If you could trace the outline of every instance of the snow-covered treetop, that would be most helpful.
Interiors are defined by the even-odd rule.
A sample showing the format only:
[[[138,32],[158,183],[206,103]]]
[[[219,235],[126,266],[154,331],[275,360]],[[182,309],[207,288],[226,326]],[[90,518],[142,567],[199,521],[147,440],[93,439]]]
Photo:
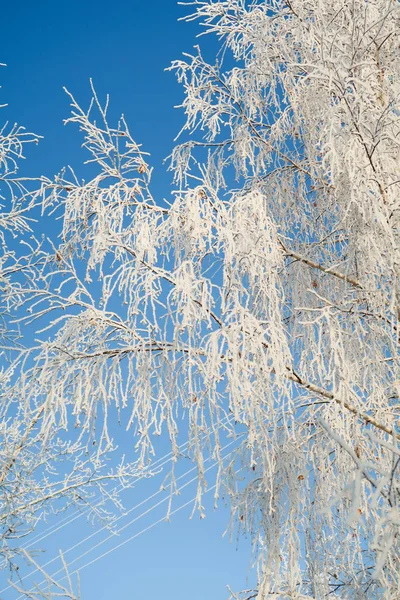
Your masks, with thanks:
[[[88,112],[82,109],[71,95],[72,123],[78,124],[98,173],[85,184],[66,171],[53,181],[43,180],[39,193],[44,210],[64,215],[61,236],[34,249],[27,274],[4,293],[8,306],[17,307],[18,320],[38,330],[36,346],[13,354],[12,375],[5,389],[9,404],[20,406],[19,422],[4,433],[5,438],[27,431],[23,444],[4,445],[3,472],[6,479],[25,457],[25,442],[33,432],[44,453],[74,421],[78,433],[70,456],[96,442],[92,461],[100,461],[113,445],[108,426],[117,413],[136,436],[139,470],[150,464],[153,437],[167,429],[175,455],[181,416],[185,414],[190,446],[199,474],[197,505],[202,514],[205,452],[219,460],[216,494],[231,498],[233,525],[251,534],[259,576],[257,589],[231,597],[252,598],[395,598],[399,593],[399,470],[400,180],[400,96],[399,3],[393,0],[192,1],[190,19],[200,19],[205,33],[217,35],[222,45],[216,64],[207,63],[199,47],[171,65],[184,89],[185,124],[170,159],[176,183],[170,204],[162,207],[152,199],[149,159],[132,139],[123,118],[114,130],[108,125],[107,110],[95,95]],[[223,438],[245,432],[227,463],[220,453]],[[128,478],[138,472],[126,470],[117,475]],[[26,510],[24,499],[13,510]]]

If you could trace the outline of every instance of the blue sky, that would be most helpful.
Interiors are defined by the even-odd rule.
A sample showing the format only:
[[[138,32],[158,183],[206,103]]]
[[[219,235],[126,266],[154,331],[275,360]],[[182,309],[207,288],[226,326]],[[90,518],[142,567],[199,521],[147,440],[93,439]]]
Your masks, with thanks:
[[[75,163],[77,132],[65,130],[61,121],[68,115],[69,103],[62,86],[67,87],[79,101],[87,102],[90,96],[89,81],[91,77],[100,96],[111,93],[111,116],[117,117],[123,111],[129,122],[134,136],[152,155],[154,166],[160,166],[162,160],[170,151],[174,137],[183,121],[183,115],[173,107],[182,100],[182,92],[173,75],[164,71],[171,61],[193,46],[198,28],[194,25],[177,21],[188,10],[171,0],[145,2],[116,0],[112,3],[83,1],[55,2],[42,0],[38,3],[27,2],[10,3],[2,9],[3,16],[1,28],[1,61],[9,66],[1,71],[1,101],[9,104],[2,118],[23,123],[27,129],[42,134],[45,138],[38,150],[31,153],[31,167],[36,167],[37,162],[51,174],[67,163]]]
[[[68,116],[69,102],[62,88],[66,86],[85,106],[90,98],[89,78],[91,77],[101,98],[109,91],[111,99],[110,116],[116,118],[124,112],[134,137],[151,155],[149,162],[155,169],[153,190],[156,198],[168,198],[170,178],[161,162],[171,151],[174,138],[183,123],[183,113],[173,108],[182,101],[183,94],[173,75],[163,70],[184,51],[190,51],[197,40],[198,26],[176,21],[188,11],[173,0],[93,2],[87,0],[51,1],[33,1],[7,2],[2,8],[0,60],[8,66],[0,71],[0,104],[9,103],[0,113],[2,120],[17,121],[29,130],[44,136],[40,145],[29,149],[24,174],[52,176],[68,163],[77,167],[82,157],[79,134],[73,127],[65,128],[62,120]],[[236,545],[221,537],[229,517],[224,509],[213,513],[211,500],[207,518],[202,522],[197,515],[189,521],[190,508],[178,513],[169,524],[161,524],[84,570],[81,575],[82,600],[103,600],[113,598],[135,600],[221,600],[227,597],[226,585],[230,583],[234,589],[245,588],[250,556],[248,546],[244,543],[237,552]],[[93,531],[82,518],[47,539],[48,553],[39,559],[41,563],[52,558],[59,547],[64,550]],[[163,516],[164,506],[128,528],[119,537],[98,550],[97,555],[129,537]],[[160,484],[159,480],[141,482],[125,499],[128,508],[155,491]],[[184,504],[196,492],[193,486],[184,492],[175,505]],[[19,596],[9,589],[2,598],[13,600]],[[203,38],[203,46],[213,49],[211,39]],[[0,590],[5,586],[5,574],[0,574]]]

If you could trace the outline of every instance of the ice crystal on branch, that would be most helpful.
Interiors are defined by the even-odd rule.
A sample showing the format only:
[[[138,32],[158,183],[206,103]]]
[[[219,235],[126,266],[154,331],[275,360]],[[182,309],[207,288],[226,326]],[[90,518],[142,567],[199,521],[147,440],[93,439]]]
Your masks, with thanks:
[[[196,503],[202,515],[206,454],[218,460],[216,499],[222,490],[231,498],[233,526],[251,535],[258,575],[257,589],[231,594],[236,598],[388,598],[399,595],[399,413],[400,239],[399,168],[400,98],[399,5],[392,0],[254,0],[207,1],[189,3],[205,30],[219,38],[222,50],[215,64],[208,64],[199,47],[171,65],[184,89],[185,124],[169,163],[176,179],[172,202],[164,209],[150,195],[151,171],[145,155],[133,140],[123,118],[115,129],[108,125],[107,110],[95,95],[87,112],[72,97],[72,122],[80,127],[96,173],[85,183],[64,172],[54,182],[44,181],[40,190],[44,210],[63,211],[62,237],[34,251],[39,257],[6,297],[18,310],[18,321],[36,328],[40,341],[13,361],[12,375],[5,385],[7,396],[21,407],[18,417],[5,426],[2,479],[12,479],[21,462],[45,455],[50,465],[58,432],[77,425],[73,443],[61,450],[73,454],[76,468],[82,471],[80,448],[91,449],[87,460],[102,469],[102,461],[115,446],[109,429],[116,413],[135,436],[138,463],[114,475],[128,482],[152,460],[154,435],[167,431],[177,459],[179,423],[185,423],[190,452],[198,464],[199,482]],[[234,456],[225,461],[221,453],[222,439],[238,436]],[[25,498],[5,519],[27,505]],[[28,493],[37,494],[34,475]]]

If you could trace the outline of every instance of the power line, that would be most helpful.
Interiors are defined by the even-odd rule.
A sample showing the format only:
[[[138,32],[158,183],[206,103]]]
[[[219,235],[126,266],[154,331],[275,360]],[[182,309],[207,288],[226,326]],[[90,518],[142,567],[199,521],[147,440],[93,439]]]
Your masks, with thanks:
[[[90,513],[91,509],[90,508],[84,511],[77,510],[57,523],[48,527],[44,532],[39,533],[30,540],[28,544],[22,545],[22,548],[29,548],[64,528],[79,518]],[[173,452],[169,452],[155,461],[154,463],[147,468],[144,474],[137,478],[137,482],[147,477],[146,474],[150,468],[161,468],[173,459]],[[218,425],[217,430],[230,420],[230,416],[225,416]],[[181,452],[187,448],[190,441],[186,441],[178,447],[179,451]],[[123,485],[118,485],[115,491],[120,491],[124,489]],[[100,506],[103,500],[101,500],[93,506]],[[7,587],[0,591],[1,594],[10,587]],[[202,436],[205,438],[206,434]]]
[[[158,524],[167,520],[166,516],[161,518],[139,532],[131,536],[110,549],[94,559],[86,563],[78,569],[74,570],[71,574],[75,574],[108,555],[131,541],[136,538],[155,527]],[[191,499],[179,507],[174,510],[170,513],[171,516],[175,514],[181,510],[192,504],[195,498],[191,498]],[[215,484],[203,493],[206,494],[214,490],[218,486]],[[19,598],[16,600],[20,600]]]
[[[153,510],[170,499],[170,496],[167,496],[139,515],[127,523],[115,532],[102,540],[97,544],[76,558],[67,565],[69,566],[76,562],[100,546],[126,529],[135,522],[152,511]],[[195,476],[179,488],[179,492],[198,479],[197,476]],[[177,479],[178,481],[198,468],[195,466]],[[205,469],[204,473],[208,472],[218,464],[216,460],[212,465]],[[158,491],[140,504],[143,504],[154,497],[159,494],[162,490]],[[235,439],[225,446],[222,450],[223,451],[237,441]],[[82,543],[93,537],[90,534]],[[234,452],[232,451],[223,458],[226,458]],[[61,570],[60,570],[52,575],[57,575]],[[164,520],[167,517],[163,517]],[[210,458],[205,460],[210,460]]]
[[[97,548],[126,529],[135,522],[143,517],[162,504],[170,500],[170,495],[164,498],[134,518],[114,532],[86,551],[81,554],[70,562],[67,566],[71,565],[92,552]],[[127,512],[116,519],[116,522],[125,517],[141,506],[142,506],[164,491],[162,488],[133,507],[130,508]],[[65,555],[77,548],[99,533],[107,529],[107,525],[89,535],[85,538],[69,548],[63,554]],[[177,482],[182,479],[197,469],[195,465],[177,478]],[[198,479],[196,475],[177,490],[179,492]],[[225,450],[237,441],[241,434],[223,447],[221,451]],[[43,565],[43,569],[58,559],[58,555]],[[21,582],[40,570],[37,568],[20,580]],[[206,473],[217,465],[217,460],[213,464],[204,471]],[[52,579],[64,570],[60,569],[51,575]],[[9,586],[0,591],[2,593],[12,587],[10,584]],[[234,451],[234,449],[223,458],[225,459],[231,455]],[[191,500],[180,508],[183,508],[194,501]],[[139,536],[149,528],[147,528],[138,534]],[[22,595],[16,599],[19,600],[25,597]],[[177,509],[170,513],[172,516],[178,509]],[[167,519],[163,517],[157,523]],[[84,566],[87,566],[94,561],[91,561]],[[205,462],[211,460],[210,456]],[[215,485],[207,491],[214,489]],[[46,582],[44,579],[40,585]]]

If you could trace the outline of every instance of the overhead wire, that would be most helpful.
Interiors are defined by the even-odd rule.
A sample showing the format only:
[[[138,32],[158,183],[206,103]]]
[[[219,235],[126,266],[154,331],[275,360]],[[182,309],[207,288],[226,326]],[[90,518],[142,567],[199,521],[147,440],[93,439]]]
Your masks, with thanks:
[[[50,536],[59,531],[81,517],[90,513],[91,507],[86,510],[82,511],[78,509],[58,522],[50,526],[32,538],[25,544],[20,547],[27,549]],[[169,452],[152,463],[136,481],[139,481],[145,478],[150,469],[161,468],[173,459],[173,452]],[[188,447],[190,441],[186,441],[178,447],[179,451],[182,452]],[[230,418],[229,416],[225,416],[218,425],[217,429],[223,426]],[[116,491],[119,492],[126,488],[121,484],[116,487]],[[102,501],[101,498],[94,506],[96,507],[101,505]],[[1,593],[6,590],[0,590]]]
[[[81,559],[112,538],[119,534],[140,519],[162,504],[170,500],[170,494],[137,516],[102,540],[97,544],[71,561],[67,566],[69,566]],[[146,498],[139,503],[132,507],[126,512],[118,517],[114,522],[114,524],[118,521],[124,518],[138,508],[144,505],[165,490],[159,489],[151,495]],[[92,533],[69,548],[62,554],[66,555],[78,547],[82,545],[102,531],[109,528],[106,525]],[[185,471],[182,475],[178,477],[176,481],[179,481],[197,469],[195,466],[190,469]],[[197,475],[177,489],[177,493],[185,488],[196,480]],[[221,451],[225,450],[237,441],[243,435],[239,435],[233,440],[224,446]],[[40,570],[36,568],[20,579],[21,582]],[[59,557],[57,556],[45,563],[42,568],[44,568],[56,561]],[[204,470],[205,473],[216,466],[218,461],[215,461],[211,466]],[[60,569],[50,576],[54,577],[64,570]],[[12,583],[0,592],[2,593],[12,587]],[[19,600],[25,596],[21,595],[16,599]],[[210,461],[212,457],[208,457],[205,462]],[[234,450],[224,457],[225,460]],[[179,448],[185,447],[188,443],[187,442]],[[177,511],[173,511],[169,514],[173,514]],[[161,521],[167,519],[164,516]],[[191,503],[193,499],[188,502]],[[209,489],[214,489],[215,487]]]
[[[170,499],[170,495],[167,496],[139,515],[131,520],[115,532],[112,533],[108,536],[70,562],[67,566],[69,566],[82,558],[112,538],[119,534],[130,526],[135,522],[151,512],[153,510]],[[197,476],[195,476],[179,488],[176,492],[179,492],[197,480]],[[178,481],[198,468],[196,466],[187,471],[176,480]],[[218,464],[217,460],[210,466],[204,470],[204,473],[208,472]],[[223,447],[221,451],[225,450],[237,441],[237,438]],[[150,495],[148,501],[163,491],[164,490],[159,490],[151,496]],[[225,459],[232,454],[234,450],[224,457]],[[84,541],[86,541],[92,537],[90,534]],[[53,574],[53,576],[57,575],[61,570]],[[210,461],[210,457],[205,461]],[[140,503],[144,504],[147,500]]]
[[[170,496],[168,495],[145,511],[131,520],[119,529],[111,534],[89,549],[78,556],[67,564],[67,568],[92,552],[97,548],[126,529],[141,518],[149,513],[156,508],[170,499]],[[64,556],[93,537],[97,533],[107,528],[105,525],[103,528],[92,534],[91,534],[76,544],[68,549],[63,554]],[[161,489],[156,492],[134,507],[131,508],[126,514],[121,516],[120,519],[134,510],[152,499],[164,490]],[[196,476],[177,489],[177,493],[185,488],[192,483],[197,480],[197,476]],[[177,480],[178,481],[198,468],[195,466],[180,476]],[[64,568],[60,568],[50,576],[52,579],[65,570]],[[212,465],[205,469],[204,473],[208,472],[218,464],[218,461],[214,461]],[[222,451],[226,449],[234,443],[241,435],[235,439],[223,447]],[[57,556],[43,565],[42,569],[59,558]],[[164,516],[158,521],[160,522],[166,520],[168,516]],[[20,600],[24,598],[23,593],[15,600]],[[235,451],[233,450],[223,458],[225,459]],[[195,498],[189,501],[185,506],[193,502]],[[149,528],[145,528],[139,535],[145,532]],[[24,577],[20,579],[21,583],[27,577]],[[176,511],[176,509],[169,514],[173,515]],[[39,585],[46,583],[44,579]],[[93,561],[91,561],[84,566],[88,566]],[[205,462],[208,461],[212,457],[208,457]],[[208,490],[215,489],[216,485]],[[36,569],[32,574],[37,571],[40,569]],[[105,554],[109,553],[108,550]],[[78,571],[78,568],[74,573]]]
[[[60,522],[53,525],[36,536],[26,544],[21,547],[26,549],[54,534],[86,514],[90,514],[91,508],[84,511],[76,510],[73,514],[64,519]],[[173,452],[169,452],[158,459],[151,465],[151,468],[161,468],[173,459]],[[147,501],[151,500],[157,493],[161,493],[162,490],[159,491],[149,497],[118,517],[114,522],[116,522],[141,506]],[[231,420],[231,416],[226,415],[217,426],[217,430]],[[180,454],[189,446],[189,440],[178,446]],[[104,526],[90,535],[89,538],[93,537],[108,527]],[[36,568],[29,573],[25,575],[23,579],[26,579],[40,570]],[[43,567],[50,565],[58,559],[58,555],[43,565]],[[65,552],[71,551],[87,540],[83,540],[74,546]],[[9,585],[0,590],[0,595],[13,586]],[[145,473],[136,481],[146,478],[146,471]],[[121,485],[116,487],[120,491],[125,488]],[[103,500],[101,500],[93,506],[99,506]],[[185,473],[187,474],[191,472],[196,468],[193,468]],[[205,434],[201,437],[205,438],[207,434]],[[183,474],[178,480],[184,476]]]
[[[72,574],[76,574],[90,565],[94,563],[120,548],[139,536],[155,527],[156,525],[166,521],[167,517],[164,516],[150,525],[135,534],[124,540],[118,544],[94,559],[86,563],[82,566],[72,572]],[[191,498],[191,499],[172,511],[171,510],[170,516],[171,516],[182,510],[194,502],[196,498]],[[205,491],[204,494],[206,494],[214,490],[218,486],[215,484]],[[239,473],[243,468],[243,467],[236,472]],[[16,600],[20,600],[19,598]]]

